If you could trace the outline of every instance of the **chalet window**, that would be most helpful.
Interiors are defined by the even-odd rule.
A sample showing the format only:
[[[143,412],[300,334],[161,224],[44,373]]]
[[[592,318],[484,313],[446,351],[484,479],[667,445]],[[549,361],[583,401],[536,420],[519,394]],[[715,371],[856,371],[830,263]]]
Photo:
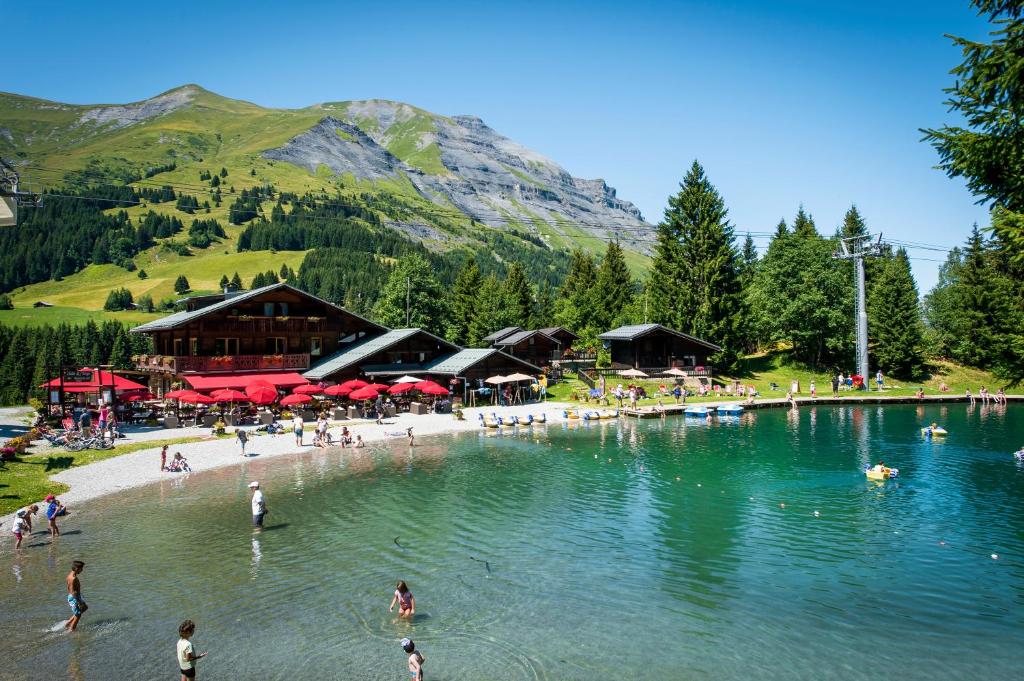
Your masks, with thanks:
[[[280,302],[279,305],[280,312],[280,316],[288,316],[289,312],[288,311],[288,302]]]
[[[190,354],[193,356],[199,356],[199,339],[194,337],[189,339],[190,343]]]
[[[268,302],[263,304],[263,316],[270,317],[274,316],[274,303]]]
[[[239,338],[217,338],[215,341],[215,347],[214,354],[218,356],[229,355],[239,355]]]
[[[320,356],[322,352],[322,337],[311,337],[310,340],[310,352],[309,350],[311,356]]]
[[[173,356],[182,356],[184,353],[184,339],[178,338],[173,338]]]
[[[695,356],[691,355],[685,355],[681,358],[683,359],[684,366],[694,366],[697,364]]]
[[[265,340],[265,352],[268,354],[284,354],[287,349],[287,339],[284,337],[267,337]]]

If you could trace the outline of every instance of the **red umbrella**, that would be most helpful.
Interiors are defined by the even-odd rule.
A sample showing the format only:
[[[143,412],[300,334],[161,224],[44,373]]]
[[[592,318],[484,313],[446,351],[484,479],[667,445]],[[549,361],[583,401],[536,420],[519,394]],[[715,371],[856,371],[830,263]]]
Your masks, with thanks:
[[[346,387],[350,390],[354,390],[365,387],[369,384],[364,381],[357,379],[346,381],[339,385],[342,387]]]
[[[430,380],[423,380],[413,385],[419,390],[425,392],[429,389],[441,388],[442,386],[435,382]]]
[[[390,386],[384,384],[375,383],[367,385],[366,388],[373,389],[380,393],[389,390]]]
[[[312,402],[312,396],[301,394],[293,394],[285,397],[280,400],[281,406],[288,406],[302,404]]]
[[[311,395],[320,394],[324,392],[324,389],[317,385],[313,384],[306,384],[295,387],[291,393],[296,394]]]
[[[217,402],[217,400],[211,397],[192,391],[185,391],[185,393],[179,397],[179,400],[186,403],[195,404],[213,404]]]
[[[246,394],[240,391],[232,389],[220,389],[212,392],[210,396],[222,402],[248,402],[249,398]]]
[[[433,382],[432,384],[419,388],[421,392],[427,395],[439,396],[448,395],[450,390]]]
[[[192,391],[181,389],[169,391],[163,395],[164,399],[180,399],[181,396],[191,393]]]
[[[349,397],[354,400],[370,400],[375,399],[379,395],[378,391],[368,386],[355,390],[350,393]]]
[[[327,388],[323,391],[324,394],[330,396],[346,396],[353,390],[343,385],[335,385]]]
[[[250,387],[264,387],[274,389],[276,390],[276,386],[268,380],[264,379],[250,379],[245,385],[246,389]]]
[[[278,399],[278,394],[276,388],[258,385],[256,386],[251,385],[246,388],[245,393],[252,402],[258,405],[268,405],[273,403]]]
[[[392,386],[388,388],[388,393],[392,395],[397,395],[405,393],[416,389],[414,385],[410,383],[399,383]]]
[[[118,400],[125,402],[143,401],[155,399],[155,396],[147,390],[139,391],[128,391],[118,396]]]

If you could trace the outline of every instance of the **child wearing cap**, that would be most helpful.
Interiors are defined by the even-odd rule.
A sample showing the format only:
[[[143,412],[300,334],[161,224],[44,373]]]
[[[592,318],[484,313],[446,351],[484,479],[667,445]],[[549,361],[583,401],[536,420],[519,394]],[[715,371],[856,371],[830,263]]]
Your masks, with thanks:
[[[60,532],[56,522],[57,517],[67,515],[67,508],[53,495],[51,494],[46,496],[45,500],[48,504],[47,512],[48,524],[51,537],[59,536]]]
[[[422,666],[425,661],[425,657],[419,652],[415,650],[415,643],[410,639],[404,637],[401,641],[402,648],[409,655],[408,662],[408,668],[413,681],[423,681],[423,673]]]

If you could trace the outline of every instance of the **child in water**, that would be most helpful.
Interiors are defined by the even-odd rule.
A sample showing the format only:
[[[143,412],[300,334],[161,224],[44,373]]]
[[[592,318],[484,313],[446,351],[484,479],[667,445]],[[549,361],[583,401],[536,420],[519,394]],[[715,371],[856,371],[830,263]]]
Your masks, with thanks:
[[[425,660],[424,656],[415,650],[415,645],[413,641],[404,637],[401,641],[402,648],[409,655],[408,662],[408,669],[411,675],[412,681],[423,681],[423,673],[422,666]]]
[[[389,607],[389,612],[392,612],[397,602],[399,608],[398,613],[400,617],[412,617],[415,613],[415,600],[413,595],[404,581],[398,581],[394,596]]]

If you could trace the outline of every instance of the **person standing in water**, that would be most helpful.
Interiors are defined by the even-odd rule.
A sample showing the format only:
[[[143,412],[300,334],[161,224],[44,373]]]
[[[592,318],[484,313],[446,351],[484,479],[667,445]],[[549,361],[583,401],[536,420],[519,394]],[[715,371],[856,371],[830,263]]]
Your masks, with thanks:
[[[264,495],[261,489],[258,481],[254,481],[249,484],[250,489],[253,493],[251,504],[252,508],[253,522],[254,527],[258,529],[262,529],[265,515],[267,511]]]
[[[425,657],[421,653],[416,651],[414,642],[410,639],[404,637],[401,641],[401,645],[404,651],[409,655],[408,662],[408,669],[411,675],[412,681],[423,681],[423,671],[422,666],[425,661]]]
[[[72,568],[66,578],[67,592],[67,601],[72,612],[72,617],[65,623],[64,628],[69,631],[75,631],[82,615],[87,611],[88,607],[81,595],[81,588],[79,575],[84,568],[84,562],[75,560],[72,564]]]
[[[412,427],[408,427],[407,430],[408,443],[410,447],[414,446],[414,442],[413,429]]]
[[[393,598],[389,606],[389,612],[393,612],[396,602],[399,606],[398,615],[401,617],[411,617],[415,615],[415,600],[413,595],[404,581],[399,581],[395,590]]]
[[[165,472],[166,468],[166,461],[167,455],[168,445],[164,444],[161,450],[160,459],[160,470]]]
[[[181,675],[181,681],[189,681],[196,678],[195,661],[206,656],[207,652],[196,654],[192,643],[190,639],[194,634],[196,626],[191,620],[184,620],[179,627],[179,640],[176,647],[177,658]]]
[[[297,411],[292,421],[292,425],[298,447],[303,445],[303,435],[304,423],[301,415]]]

